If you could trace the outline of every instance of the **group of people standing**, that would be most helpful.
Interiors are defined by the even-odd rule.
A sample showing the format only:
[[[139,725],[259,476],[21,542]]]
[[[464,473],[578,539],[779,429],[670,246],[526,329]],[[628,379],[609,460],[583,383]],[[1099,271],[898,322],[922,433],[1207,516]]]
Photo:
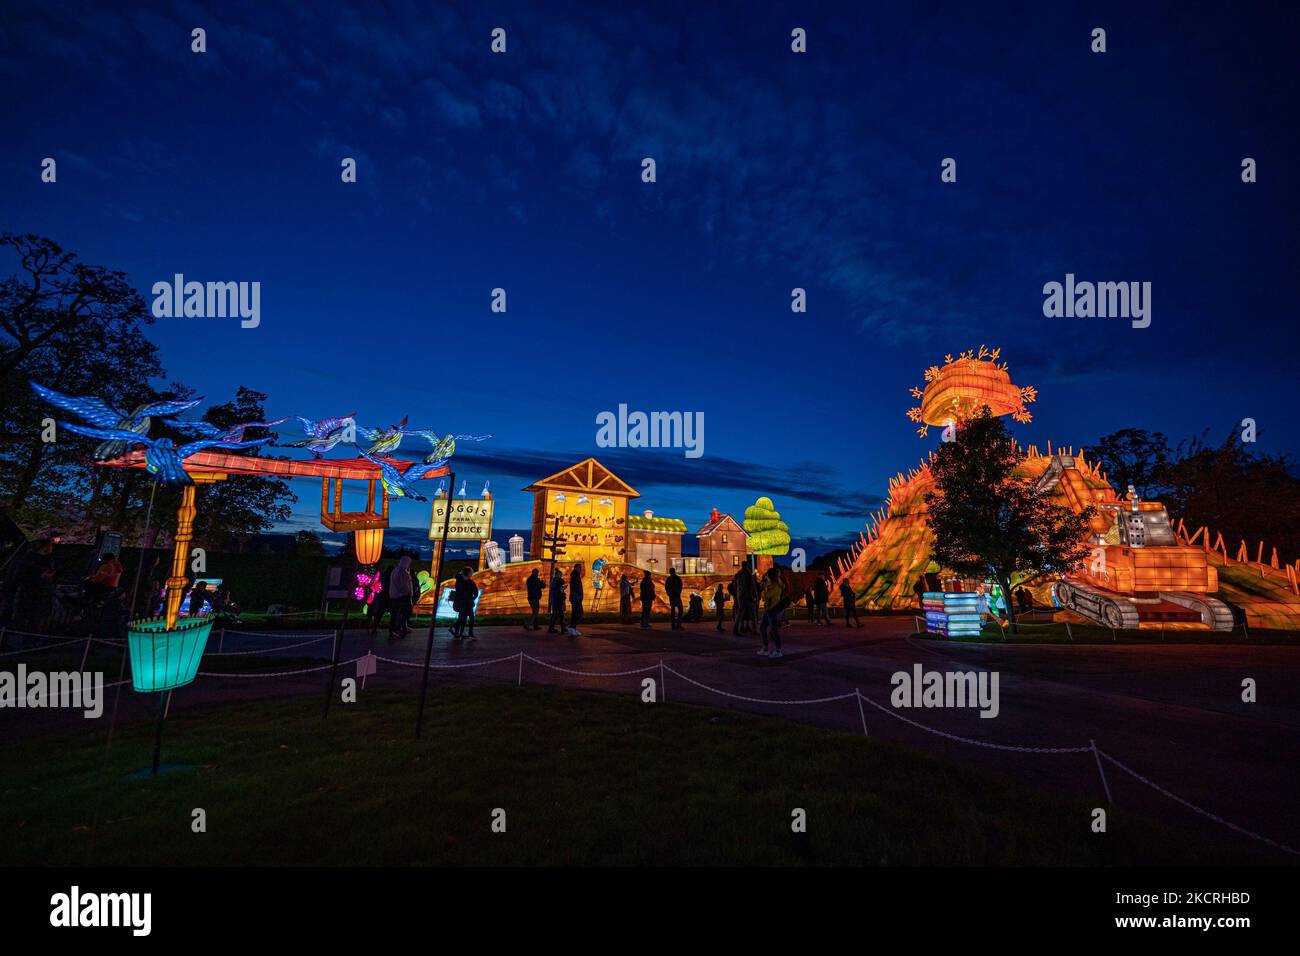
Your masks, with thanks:
[[[380,571],[380,586],[369,608],[370,619],[368,629],[371,634],[377,633],[383,617],[386,613],[390,616],[388,633],[390,641],[407,637],[411,632],[409,623],[418,596],[415,578],[411,571],[411,557],[404,554],[395,565],[391,565]]]
[[[830,589],[825,579],[819,577],[814,582],[811,588],[806,591],[804,599],[809,622],[817,626],[833,626],[829,611]],[[844,626],[863,627],[858,615],[854,591],[846,578],[839,583],[838,588],[844,609]]]
[[[567,588],[564,573],[558,566],[553,567],[549,582],[542,580],[539,569],[534,568],[525,584],[527,598],[531,613],[531,621],[523,626],[527,630],[540,630],[541,604],[543,593],[549,590],[548,609],[550,613],[547,632],[552,634],[566,631],[571,636],[581,636],[578,626],[584,618],[584,564],[580,561],[574,564],[568,575]],[[569,608],[569,617],[567,627],[565,622],[566,594]]]
[[[369,633],[373,635],[378,632],[385,614],[389,615],[389,640],[398,640],[411,635],[410,620],[420,596],[419,584],[411,569],[412,557],[404,554],[395,565],[390,565],[379,572],[379,587],[369,608]],[[457,573],[451,593],[452,608],[457,614],[457,621],[450,629],[453,638],[474,639],[475,613],[479,588],[472,578],[472,569],[464,567]]]
[[[734,602],[732,634],[753,634],[762,638],[761,656],[782,657],[780,627],[787,623],[786,612],[795,599],[785,571],[773,566],[760,576],[747,564],[742,566],[728,584],[717,583],[713,595],[717,631],[724,631],[725,607],[729,600]],[[540,630],[543,596],[549,592],[547,605],[550,615],[547,633],[565,631],[573,636],[581,636],[577,626],[584,617],[584,565],[577,561],[566,578],[559,566],[552,569],[549,580],[544,580],[538,568],[534,568],[524,584],[532,618],[524,624],[524,630]],[[640,628],[649,630],[657,591],[652,573],[647,569],[637,582],[624,573],[619,580],[619,622],[632,624],[634,599],[639,598]],[[701,619],[704,601],[697,595],[691,595],[692,611],[688,614],[682,598],[683,582],[676,569],[669,567],[663,586],[669,605],[671,630],[684,630],[684,621]],[[819,577],[804,596],[811,623],[831,625],[829,606],[830,589],[825,579]],[[863,626],[858,616],[855,593],[846,579],[837,586],[844,604],[845,626]],[[566,594],[569,611],[568,627],[565,623]]]
[[[620,623],[631,624],[634,592],[639,599],[640,620],[639,625],[641,629],[650,629],[653,606],[658,594],[650,570],[645,570],[639,582],[635,586],[626,573],[620,577]],[[670,568],[669,575],[665,583],[665,592],[669,598],[671,629],[683,629],[684,606],[681,599],[682,583],[674,568]]]

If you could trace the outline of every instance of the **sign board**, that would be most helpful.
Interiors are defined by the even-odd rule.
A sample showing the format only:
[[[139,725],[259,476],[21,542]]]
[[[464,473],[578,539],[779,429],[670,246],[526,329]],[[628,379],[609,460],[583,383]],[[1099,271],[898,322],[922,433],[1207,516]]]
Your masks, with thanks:
[[[342,565],[332,565],[327,568],[323,597],[324,601],[343,599],[351,597],[356,583],[348,580]]]
[[[469,540],[482,541],[490,539],[493,513],[493,499],[464,498],[451,501],[451,512],[447,535],[448,540]],[[448,498],[433,500],[429,537],[432,540],[440,540],[447,514]]]

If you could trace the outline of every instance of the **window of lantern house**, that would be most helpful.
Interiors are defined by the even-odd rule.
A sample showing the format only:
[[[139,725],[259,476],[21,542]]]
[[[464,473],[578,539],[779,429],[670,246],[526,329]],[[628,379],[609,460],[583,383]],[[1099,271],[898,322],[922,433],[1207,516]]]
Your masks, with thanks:
[[[739,556],[733,555],[733,567],[738,567],[740,563]]]
[[[725,532],[722,536],[722,544],[725,545],[728,543],[728,536]]]

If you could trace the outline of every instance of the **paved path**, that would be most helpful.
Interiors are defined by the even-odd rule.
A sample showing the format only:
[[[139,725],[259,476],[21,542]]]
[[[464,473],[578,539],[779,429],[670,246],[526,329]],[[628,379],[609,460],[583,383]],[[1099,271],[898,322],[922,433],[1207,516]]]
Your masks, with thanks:
[[[453,683],[519,680],[519,652],[524,653],[523,681],[639,694],[643,676],[657,677],[661,660],[666,670],[662,691],[670,701],[738,708],[862,733],[864,716],[868,735],[947,756],[1104,805],[1104,794],[1094,755],[1016,753],[954,741],[897,719],[896,714],[934,730],[996,744],[1023,747],[1098,747],[1169,790],[1245,828],[1300,849],[1300,772],[1294,758],[1300,736],[1300,650],[1282,645],[1039,645],[957,644],[911,639],[911,617],[869,617],[861,630],[796,624],[785,630],[785,657],[778,661],[757,656],[755,639],[717,633],[711,624],[691,625],[687,632],[608,625],[586,626],[580,638],[522,631],[518,626],[480,627],[478,641],[455,642],[441,628],[435,637],[433,688]],[[983,720],[975,710],[895,710],[890,706],[891,676],[919,664],[931,670],[994,670],[1000,674],[1000,714]],[[239,698],[323,691],[327,677],[324,671],[283,678],[201,678],[175,700],[187,708]],[[1130,807],[1232,838],[1231,834],[1109,766],[1107,772],[1116,811]],[[423,664],[426,631],[396,643],[349,631],[341,655],[344,661],[370,651],[404,664]],[[211,648],[231,653],[299,643],[312,637],[285,631],[270,638],[229,633],[213,636]],[[416,687],[420,670],[384,661],[366,686]],[[820,699],[857,690],[880,706],[859,707],[856,697],[823,703],[781,705],[759,701]],[[331,640],[283,652],[313,658],[293,668],[316,666],[329,657]],[[146,716],[146,701],[124,694],[123,720]],[[1241,702],[1241,681],[1249,676],[1258,682],[1258,704]],[[211,656],[204,661],[204,672],[228,671],[233,656]],[[619,676],[582,676],[568,671],[609,673],[644,669],[648,673]],[[495,664],[462,668],[498,658],[510,658]],[[714,694],[683,677],[731,695]]]

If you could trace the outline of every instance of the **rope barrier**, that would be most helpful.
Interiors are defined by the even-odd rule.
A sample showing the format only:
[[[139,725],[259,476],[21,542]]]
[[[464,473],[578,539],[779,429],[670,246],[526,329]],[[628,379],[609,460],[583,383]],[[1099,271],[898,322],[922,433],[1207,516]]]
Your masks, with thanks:
[[[335,631],[282,631],[269,632],[263,631],[246,631],[227,628],[224,633],[260,637],[298,637],[311,635],[333,637]]]
[[[42,653],[54,649],[72,644],[81,644],[85,640],[81,638],[76,638],[63,641],[59,643],[37,648],[30,648],[6,652],[0,655],[0,657],[7,657],[28,654],[33,654]]]
[[[77,692],[70,688],[60,692],[56,695],[50,696],[57,696],[59,702],[57,707],[63,707],[62,699]],[[102,685],[101,690],[104,690],[130,683],[129,679],[119,681]]]
[[[609,672],[598,672],[580,671],[567,668],[524,654],[523,658],[543,666],[549,669],[578,676],[591,677],[617,677],[634,675],[656,670],[660,668],[659,664],[650,665],[646,667],[632,670]]]
[[[886,707],[858,692],[859,699],[895,718],[921,730],[944,738],[985,748],[1015,752],[1030,753],[1050,753],[1054,754],[1071,753],[1086,753],[1092,751],[1092,747],[1028,747],[1000,744],[983,741],[952,734],[931,728],[897,713],[894,709]]]
[[[1244,828],[1200,807],[1162,787],[1138,773],[1104,751],[1097,748],[1096,752],[1100,757],[1162,795],[1178,803],[1188,809],[1236,832],[1293,856],[1300,856],[1300,851]]]
[[[724,697],[756,703],[776,705],[784,705],[819,704],[848,699],[855,696],[855,692],[820,698],[801,700],[780,700],[757,698],[734,694],[711,687],[695,680],[667,665],[663,665],[664,670],[700,688]]]
[[[8,628],[4,628],[4,634],[38,638],[44,640],[54,640],[62,638],[66,638],[66,635],[60,635],[38,632],[30,632]]]
[[[429,669],[448,669],[471,668],[518,660],[519,654],[512,654],[507,657],[495,658],[495,659],[454,664],[429,664]],[[399,666],[418,669],[424,669],[423,663],[404,661],[375,655],[375,659]]]
[[[331,662],[320,666],[298,670],[264,673],[223,673],[199,671],[198,676],[221,678],[268,678],[298,675],[317,672],[331,668],[335,664]],[[362,658],[358,657],[347,661],[339,661],[338,666],[344,666],[355,663]]]
[[[207,652],[206,656],[210,657],[223,656],[243,656],[269,654],[319,643],[334,639],[332,634],[310,640],[288,645],[281,645],[253,650],[232,652]]]

